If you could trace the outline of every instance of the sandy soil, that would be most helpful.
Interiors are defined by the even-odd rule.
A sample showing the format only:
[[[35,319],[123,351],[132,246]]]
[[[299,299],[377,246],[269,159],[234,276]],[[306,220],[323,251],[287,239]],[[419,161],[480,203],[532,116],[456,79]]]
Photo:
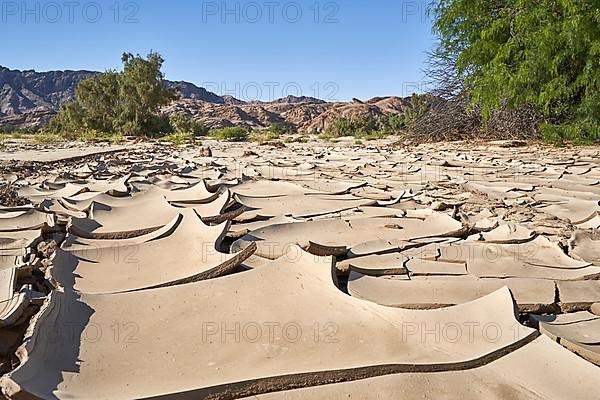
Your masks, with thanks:
[[[6,397],[35,396],[42,398],[237,398],[247,396],[286,398],[438,398],[443,388],[447,399],[589,398],[600,375],[600,306],[600,147],[557,148],[516,142],[409,144],[390,139],[360,143],[349,137],[333,142],[286,143],[279,141],[264,144],[203,141],[202,145],[128,144],[113,146],[74,144],[31,146],[19,141],[5,143],[0,159],[3,207],[0,211],[1,290],[2,376],[0,385]],[[48,331],[58,326],[74,326],[74,331],[60,330],[49,340]],[[91,328],[104,332],[97,340],[89,340]],[[290,337],[291,325],[300,336]]]

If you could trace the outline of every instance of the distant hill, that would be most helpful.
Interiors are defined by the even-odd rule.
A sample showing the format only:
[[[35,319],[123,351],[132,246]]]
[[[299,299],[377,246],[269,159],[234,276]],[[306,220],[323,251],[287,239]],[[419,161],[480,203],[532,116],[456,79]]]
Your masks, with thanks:
[[[301,96],[300,97],[296,96],[290,95],[283,98],[275,100],[271,103],[276,103],[297,104],[301,103],[318,104],[322,104],[327,103],[323,100],[321,100],[313,97]]]
[[[244,126],[250,129],[261,129],[276,124],[291,126],[302,132],[321,132],[325,130],[339,117],[354,119],[369,115],[375,117],[402,113],[410,104],[410,100],[391,96],[371,100],[363,102],[343,102],[329,103],[318,100],[314,101],[308,100],[298,101],[294,99],[278,100],[266,103],[252,102],[237,104],[217,104],[191,99],[184,99],[173,103],[163,110],[168,114],[180,113],[202,121],[211,128],[219,128],[233,126]]]
[[[163,109],[165,114],[182,113],[204,122],[210,127],[216,128],[239,125],[254,129],[261,129],[276,123],[294,127],[301,131],[323,131],[336,119],[340,117],[356,118],[364,115],[381,116],[402,112],[409,103],[407,99],[392,96],[375,98],[365,101],[359,101],[329,103],[316,98],[304,96],[289,96],[269,102],[245,102],[228,95],[220,96],[186,81],[166,81],[166,86],[178,88],[181,98]],[[11,70],[0,66],[0,129],[28,128],[46,125],[51,117],[57,113],[61,104],[74,98],[77,83],[98,73],[93,71],[54,71],[44,72]]]
[[[225,104],[228,100],[224,97],[220,96],[205,89],[206,88],[199,87],[191,83],[183,81],[171,82],[173,81],[167,81],[167,86],[171,88],[175,88],[180,92],[181,98],[186,99],[191,99],[200,100],[212,103],[219,104]]]
[[[40,73],[33,71],[21,71],[0,67],[0,116],[9,116],[21,114],[37,108],[56,111],[63,102],[73,99],[77,82],[92,76],[97,73],[90,71],[55,71]]]
[[[38,72],[31,70],[22,71],[18,70],[13,70],[0,66],[0,127],[4,126],[25,127],[43,125],[59,110],[61,104],[74,99],[76,86],[80,81],[91,77],[99,73],[92,71],[58,71]],[[234,103],[238,104],[243,102],[230,97],[225,98],[188,82],[181,81],[177,82],[166,81],[167,86],[178,89],[183,99],[199,100],[216,104]]]

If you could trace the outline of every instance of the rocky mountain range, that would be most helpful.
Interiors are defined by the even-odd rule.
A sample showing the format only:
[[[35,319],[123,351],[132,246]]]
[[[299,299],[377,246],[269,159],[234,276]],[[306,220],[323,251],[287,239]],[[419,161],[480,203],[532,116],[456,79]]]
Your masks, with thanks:
[[[400,113],[408,104],[408,100],[397,97],[379,97],[364,102],[355,99],[351,102],[343,102],[331,103],[310,97],[289,96],[269,102],[245,102],[230,96],[221,96],[188,82],[180,81],[166,81],[167,86],[177,88],[181,97],[163,110],[166,114],[181,113],[205,122],[211,129],[230,126],[244,126],[254,130],[267,127],[275,123],[294,127],[300,131],[322,131],[336,118],[340,116],[354,118],[364,115],[380,116],[392,113]],[[88,78],[99,72],[87,71],[56,71],[44,72],[11,70],[0,66],[0,129],[5,130],[38,127],[47,124],[51,117],[57,113],[61,104],[74,98],[76,85],[82,80]]]
[[[232,126],[242,126],[252,129],[259,129],[271,126],[273,124],[292,126],[300,132],[323,132],[336,118],[345,117],[353,119],[366,115],[375,116],[383,116],[395,113],[400,113],[410,104],[407,99],[396,97],[375,98],[364,102],[357,101],[331,103],[323,102],[297,101],[291,99],[266,103],[216,104],[198,100],[188,99],[182,99],[165,108],[166,114],[181,113],[196,119],[200,119],[211,128],[218,128]]]

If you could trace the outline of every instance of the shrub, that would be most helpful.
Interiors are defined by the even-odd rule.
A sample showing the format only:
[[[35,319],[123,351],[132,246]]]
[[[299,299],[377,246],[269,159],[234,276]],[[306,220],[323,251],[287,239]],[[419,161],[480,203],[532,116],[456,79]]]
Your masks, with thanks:
[[[28,136],[24,133],[19,131],[16,131],[10,134],[11,138],[16,139],[22,139],[27,137]]]
[[[281,124],[275,123],[268,127],[270,128],[254,131],[249,135],[249,139],[254,142],[265,143],[270,141],[279,139],[283,135],[290,135],[296,133],[295,129],[290,126],[285,126]]]
[[[384,131],[374,131],[370,133],[363,136],[362,136],[364,140],[369,141],[380,139],[382,139],[390,135]]]
[[[556,125],[550,124],[541,124],[541,130],[542,136],[546,141],[558,144],[562,144],[565,142],[569,142],[575,144],[592,144],[600,140],[600,124],[598,124],[593,122],[587,123],[583,121],[569,124]]]
[[[279,123],[274,123],[270,125],[270,127],[266,130],[269,132],[274,135],[278,136],[292,134],[296,133],[296,131],[294,127],[288,125],[284,125]]]
[[[205,136],[208,132],[208,128],[201,121],[197,121],[190,117],[184,114],[178,113],[170,116],[169,119],[170,124],[174,132],[179,134],[188,133],[197,136]]]
[[[170,142],[173,144],[178,145],[183,145],[187,142],[193,140],[193,139],[195,135],[190,132],[186,132],[188,133],[173,133],[169,135],[161,137],[159,140],[161,141]]]
[[[262,130],[258,131],[254,131],[250,133],[248,137],[250,141],[259,143],[260,144],[266,143],[280,138],[281,137],[277,134],[268,130]]]
[[[327,131],[327,130],[318,135],[318,138],[324,140],[329,141],[333,141],[337,136],[330,132],[332,131]]]
[[[285,132],[281,126],[277,124],[273,124],[268,128],[254,131],[249,134],[249,140],[253,142],[257,142],[262,144],[270,141],[279,139],[281,135]]]
[[[34,143],[42,145],[59,143],[64,141],[64,138],[59,135],[52,133],[42,132],[44,133],[39,133],[33,136],[33,141]]]
[[[305,143],[309,142],[310,138],[309,136],[305,135],[298,135],[296,136],[289,136],[284,139],[284,143]]]
[[[410,105],[404,110],[402,114],[392,118],[390,123],[396,124],[400,124],[402,128],[411,127],[417,123],[430,109],[434,100],[432,96],[427,94],[413,94],[410,99]]]
[[[406,120],[403,115],[395,113],[393,114],[389,114],[387,118],[386,128],[391,132],[392,132],[392,134],[401,132],[406,126]]]
[[[231,141],[243,141],[247,139],[249,135],[247,129],[240,127],[228,127],[226,128],[211,130],[208,135],[213,138],[218,140]]]
[[[344,117],[339,117],[333,121],[329,128],[325,131],[323,136],[333,137],[352,136],[356,134],[356,125],[351,119]]]
[[[114,144],[123,142],[124,139],[122,134],[118,133],[112,133],[102,132],[94,130],[89,130],[77,136],[77,140],[90,143],[100,143],[104,142],[108,143],[112,143]]]
[[[375,116],[367,115],[353,119],[345,117],[339,117],[332,122],[329,127],[320,137],[323,138],[335,138],[345,136],[351,136],[358,138],[381,138],[390,135],[399,133],[404,126],[403,117],[398,114],[392,114],[385,116]]]

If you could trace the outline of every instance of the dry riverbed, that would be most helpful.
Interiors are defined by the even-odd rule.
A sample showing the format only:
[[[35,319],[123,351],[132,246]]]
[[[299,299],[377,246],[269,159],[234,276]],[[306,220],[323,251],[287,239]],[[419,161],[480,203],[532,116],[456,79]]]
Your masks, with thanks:
[[[600,147],[558,148],[517,142],[410,144],[391,139],[359,143],[344,137],[336,142],[285,143],[278,141],[265,144],[203,141],[202,145],[176,146],[156,143],[30,145],[22,141],[5,141],[0,157],[1,207],[0,212],[0,264],[2,391],[6,397],[73,398],[232,398],[291,399],[296,398],[423,399],[444,391],[450,399],[548,399],[594,398],[600,373],[600,173]]]

